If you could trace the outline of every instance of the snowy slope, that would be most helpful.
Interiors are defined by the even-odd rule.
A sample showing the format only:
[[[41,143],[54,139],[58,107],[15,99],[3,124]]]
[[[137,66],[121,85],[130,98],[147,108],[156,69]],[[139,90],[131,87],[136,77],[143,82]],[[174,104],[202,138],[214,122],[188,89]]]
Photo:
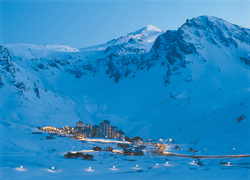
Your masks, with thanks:
[[[1,119],[10,119],[31,126],[42,126],[51,125],[60,127],[66,125],[74,125],[80,119],[84,119],[84,123],[98,124],[105,118],[109,119],[111,123],[122,128],[127,135],[138,135],[144,138],[171,138],[181,142],[197,141],[203,143],[209,143],[234,144],[240,140],[240,145],[249,146],[249,81],[249,66],[250,30],[230,23],[218,18],[206,16],[202,16],[188,21],[175,31],[166,31],[162,35],[162,31],[152,26],[147,27],[101,46],[106,51],[98,51],[97,47],[79,52],[75,49],[70,49],[59,52],[58,48],[35,48],[31,48],[32,54],[26,45],[11,46],[6,44],[7,49],[2,52],[1,69],[0,106],[2,110]],[[241,123],[236,120],[242,115],[247,116]],[[2,63],[5,58],[9,59],[7,65]],[[145,49],[136,53],[135,49]],[[148,51],[152,44],[152,48]]]
[[[155,40],[159,35],[163,33],[163,31],[156,27],[152,25],[148,25],[148,26],[134,32],[128,34],[128,35],[117,38],[119,39],[114,39],[104,44],[99,45],[91,47],[80,49],[82,51],[96,51],[105,50],[105,54],[106,53],[111,51],[114,52],[114,51],[120,55],[122,55],[134,53],[143,53],[148,52],[151,48]]]

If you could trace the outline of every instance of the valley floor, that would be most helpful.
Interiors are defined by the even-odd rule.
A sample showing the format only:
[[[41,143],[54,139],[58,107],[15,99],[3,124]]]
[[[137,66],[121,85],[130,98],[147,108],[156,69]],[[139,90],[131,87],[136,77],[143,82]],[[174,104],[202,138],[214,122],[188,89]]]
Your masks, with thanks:
[[[0,179],[91,179],[181,179],[250,179],[250,157],[240,158],[198,158],[186,157],[170,156],[166,154],[161,155],[152,152],[158,148],[150,144],[147,146],[144,156],[126,156],[115,153],[102,151],[98,152],[87,152],[94,155],[94,160],[82,160],[82,158],[72,159],[66,159],[63,155],[69,151],[93,150],[91,149],[96,146],[105,147],[110,146],[117,150],[123,150],[117,146],[117,143],[111,142],[107,143],[90,141],[79,141],[65,137],[58,137],[48,140],[46,139],[47,133],[39,134],[32,134],[33,128],[11,122],[1,122],[1,134],[3,138],[0,143],[1,147]],[[164,152],[188,155],[193,155],[188,151],[190,144],[179,144],[180,150],[175,149],[176,144],[168,143]],[[197,152],[197,155],[215,155],[216,151],[212,151],[213,147],[208,145],[205,153],[200,151]],[[204,148],[205,145],[197,145],[197,149]],[[237,148],[232,152],[237,153]],[[224,155],[230,155],[231,151]],[[223,146],[227,149],[227,146]]]

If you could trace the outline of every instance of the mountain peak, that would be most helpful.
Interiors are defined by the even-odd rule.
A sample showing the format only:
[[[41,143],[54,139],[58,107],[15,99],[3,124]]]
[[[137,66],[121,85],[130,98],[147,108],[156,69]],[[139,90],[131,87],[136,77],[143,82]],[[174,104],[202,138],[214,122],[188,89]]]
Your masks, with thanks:
[[[157,31],[162,32],[162,30],[157,27],[153,25],[146,25],[148,26],[144,27],[145,30],[152,31]]]
[[[164,32],[162,30],[157,27],[153,25],[148,25],[138,30],[128,34],[129,35],[134,35],[146,33],[150,31],[151,32],[159,33],[160,32]]]

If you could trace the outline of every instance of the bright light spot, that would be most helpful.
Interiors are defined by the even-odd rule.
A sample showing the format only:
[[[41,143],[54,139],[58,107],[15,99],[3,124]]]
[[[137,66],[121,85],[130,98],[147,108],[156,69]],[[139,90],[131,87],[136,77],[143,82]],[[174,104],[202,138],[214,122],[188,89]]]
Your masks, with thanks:
[[[235,148],[232,149],[235,150]]]
[[[206,147],[205,150],[206,152]]]
[[[133,148],[132,150],[134,151],[136,149]]]
[[[135,166],[138,167],[138,165]]]
[[[88,170],[87,168],[86,171],[93,171],[93,170],[90,166]]]
[[[158,166],[158,163],[155,165]]]
[[[230,162],[228,162],[228,165],[230,165]]]
[[[24,169],[23,166],[21,166],[14,169],[17,169],[15,170],[22,171],[26,171],[25,167]]]
[[[52,170],[54,170],[54,166],[52,166]]]
[[[165,163],[168,164],[168,162]]]
[[[173,139],[169,139],[170,143],[172,140]]]
[[[115,169],[115,166],[113,166],[113,169]]]
[[[195,162],[194,160],[193,163]]]

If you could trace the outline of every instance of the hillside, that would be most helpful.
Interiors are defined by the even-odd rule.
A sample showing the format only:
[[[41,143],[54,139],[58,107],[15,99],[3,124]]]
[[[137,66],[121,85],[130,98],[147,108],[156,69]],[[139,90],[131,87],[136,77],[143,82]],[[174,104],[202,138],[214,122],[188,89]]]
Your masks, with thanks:
[[[1,45],[1,54],[0,96],[1,118],[18,124],[23,124],[29,127],[50,125],[60,127],[67,125],[74,125],[79,120],[84,120],[84,123],[98,124],[105,118],[109,119],[111,123],[122,128],[127,135],[133,136],[138,135],[144,138],[156,139],[161,138],[171,138],[181,142],[195,141],[205,143],[235,143],[240,142],[240,146],[249,146],[249,84],[249,68],[250,30],[230,23],[216,17],[200,16],[200,17],[188,20],[177,30],[163,32],[157,28],[149,26],[123,37],[111,41],[104,45],[79,50],[63,45],[49,45],[45,46],[31,45]],[[239,123],[237,120],[243,114],[246,118]]]

